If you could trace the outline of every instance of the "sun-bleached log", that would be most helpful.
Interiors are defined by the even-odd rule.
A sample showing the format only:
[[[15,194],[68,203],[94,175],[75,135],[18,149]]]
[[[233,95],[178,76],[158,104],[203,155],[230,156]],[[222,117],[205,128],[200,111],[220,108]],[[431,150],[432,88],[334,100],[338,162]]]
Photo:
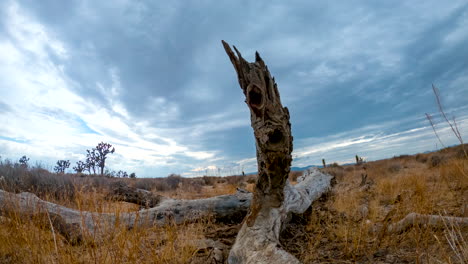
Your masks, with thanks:
[[[292,158],[291,153],[293,149],[293,139],[291,132],[290,118],[288,109],[282,105],[278,88],[266,65],[258,53],[255,54],[255,62],[248,63],[234,46],[235,54],[227,43],[222,41],[225,50],[232,63],[237,74],[239,84],[246,98],[246,103],[250,110],[251,124],[255,136],[258,171],[258,177],[250,210],[238,234],[229,255],[228,262],[232,264],[243,263],[300,263],[295,257],[281,248],[279,241],[280,231],[290,212],[302,213],[311,205],[311,203],[329,189],[332,177],[315,170],[306,175],[301,183],[293,187],[288,180]]]
[[[450,228],[453,226],[457,228],[468,228],[468,217],[454,217],[450,216],[432,215],[413,213],[415,212],[407,214],[404,218],[397,222],[387,226],[386,232],[391,233],[401,233],[414,226],[429,226],[435,228]]]
[[[165,198],[155,207],[134,212],[121,213],[117,214],[113,213],[101,213],[76,210],[42,200],[32,193],[25,193],[15,194],[0,190],[0,211],[3,216],[24,216],[28,217],[37,216],[42,216],[50,219],[56,231],[57,231],[73,242],[78,242],[82,240],[83,236],[99,237],[106,230],[114,228],[117,225],[124,225],[128,228],[141,227],[145,227],[157,225],[163,225],[172,223],[179,224],[196,221],[204,217],[212,217],[215,221],[239,223],[247,213],[252,197],[251,193],[244,191],[240,191],[231,195],[223,195],[210,198],[191,200],[184,200]]]

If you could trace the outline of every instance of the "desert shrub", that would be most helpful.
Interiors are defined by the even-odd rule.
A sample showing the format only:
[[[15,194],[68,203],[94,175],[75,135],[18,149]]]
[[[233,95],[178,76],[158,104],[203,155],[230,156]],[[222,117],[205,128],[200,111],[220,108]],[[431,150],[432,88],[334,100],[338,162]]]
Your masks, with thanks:
[[[444,158],[440,155],[435,154],[431,156],[430,161],[430,166],[432,167],[436,167],[440,165],[441,165],[441,164],[444,160]]]
[[[255,184],[257,179],[256,175],[248,175],[247,178],[246,182],[250,184]]]
[[[403,155],[395,156],[394,155],[394,159],[405,159],[410,157],[410,155],[406,154],[401,154]]]
[[[217,178],[216,181],[216,183],[220,184],[227,183],[227,179],[223,177],[219,178]]]
[[[330,163],[329,167],[334,168],[343,168],[336,162],[335,162],[331,164]]]
[[[202,178],[192,179],[188,179],[184,178],[182,182],[182,188],[181,188],[183,192],[192,192],[199,193],[202,191],[203,187],[205,184],[205,180]]]
[[[144,190],[153,191],[164,192],[177,189],[177,186],[178,188],[180,182],[182,182],[183,178],[179,175],[175,174],[171,174],[167,177],[163,178],[138,178],[134,179],[133,183],[135,188],[144,189]]]
[[[161,192],[168,191],[171,189],[168,184],[166,180],[166,178],[139,178],[135,180],[135,187],[137,188],[146,190],[151,191],[153,190]]]
[[[341,181],[341,180],[344,176],[344,171],[343,167],[339,166],[335,167],[328,166],[330,167],[324,168],[323,167],[322,171],[331,175],[334,176],[337,181]]]
[[[149,190],[153,190],[163,192],[171,190],[171,188],[168,184],[164,179],[160,179],[162,180],[156,180],[152,182],[151,188],[147,189]]]
[[[245,182],[240,182],[237,186],[238,188],[245,189],[247,187],[247,183]]]
[[[97,189],[104,189],[110,186],[110,181],[111,179],[107,177],[104,177],[93,175],[85,177],[83,182],[82,185],[89,187],[91,187]]]
[[[149,191],[151,190],[150,183],[151,179],[147,178],[141,178],[137,180],[136,180],[134,184],[134,187],[140,189],[148,190]]]
[[[388,167],[388,171],[392,173],[396,173],[400,171],[402,168],[400,164],[398,163],[391,163]]]
[[[204,181],[204,185],[213,186],[216,184],[217,178],[208,176],[203,176],[202,179]]]
[[[236,175],[232,176],[229,176],[225,177],[227,183],[233,185],[238,186],[241,182],[245,181],[246,177],[245,175]]]
[[[0,186],[3,189],[10,192],[30,192],[35,194],[42,198],[50,195],[58,199],[67,198],[74,198],[75,194],[75,190],[73,182],[73,176],[68,174],[57,175],[37,166],[29,169],[21,164],[12,162],[8,160],[2,161],[0,159],[0,175],[1,179]]]
[[[427,157],[426,155],[422,154],[417,154],[415,157],[416,161],[423,163],[426,163],[428,158]]]
[[[468,158],[467,154],[468,152],[468,147],[465,148],[465,146],[459,146],[461,147],[457,148],[455,156],[458,158]]]
[[[176,190],[179,184],[182,180],[182,177],[180,175],[176,174],[170,174],[166,179],[167,184],[171,190]]]

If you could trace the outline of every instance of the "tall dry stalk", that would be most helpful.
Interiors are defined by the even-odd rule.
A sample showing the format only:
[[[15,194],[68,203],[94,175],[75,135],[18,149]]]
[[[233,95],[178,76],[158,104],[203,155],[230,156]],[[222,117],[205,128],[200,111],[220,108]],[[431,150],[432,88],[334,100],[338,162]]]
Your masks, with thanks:
[[[465,158],[468,158],[468,155],[464,145],[464,142],[456,121],[455,116],[452,117],[452,121],[448,118],[441,101],[441,98],[439,89],[434,85],[432,85],[432,87],[434,94],[436,98],[436,102],[439,110],[439,112],[445,121],[449,126],[459,142],[460,142]],[[432,116],[427,113],[426,112],[426,117],[428,120],[437,138],[444,148],[445,148],[445,146],[439,136],[436,130],[433,120]]]

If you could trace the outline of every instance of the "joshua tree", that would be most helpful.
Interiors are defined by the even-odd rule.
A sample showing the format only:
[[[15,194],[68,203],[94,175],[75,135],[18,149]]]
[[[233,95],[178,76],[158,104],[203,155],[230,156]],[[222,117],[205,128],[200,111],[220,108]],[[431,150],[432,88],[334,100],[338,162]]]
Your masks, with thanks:
[[[96,174],[96,166],[97,154],[95,149],[90,150],[92,151],[88,150],[87,149],[86,167],[86,171],[87,169],[90,175],[91,173],[91,169],[93,172],[93,174]]]
[[[326,164],[325,159],[322,159],[323,167],[326,168]]]
[[[134,173],[135,172],[131,173],[129,177],[132,178],[136,178],[136,174]]]
[[[87,164],[81,161],[78,161],[76,164],[76,166],[72,168],[77,172],[75,173],[81,173],[87,169]]]
[[[70,164],[69,160],[58,160],[56,164],[58,164],[54,167],[54,171],[57,173],[59,173],[63,174],[68,167],[69,169]]]
[[[96,160],[96,165],[100,168],[101,172],[101,176],[105,175],[104,174],[105,160],[106,162],[107,155],[115,152],[115,148],[113,148],[111,144],[102,142],[100,143],[99,143],[93,151],[96,151],[97,156],[96,157],[95,162]]]
[[[19,162],[22,167],[26,167],[27,169],[28,165],[29,158],[25,157],[27,156],[22,156],[19,160]]]
[[[120,170],[116,173],[116,177],[121,178],[127,178],[129,177],[127,173],[127,172]]]

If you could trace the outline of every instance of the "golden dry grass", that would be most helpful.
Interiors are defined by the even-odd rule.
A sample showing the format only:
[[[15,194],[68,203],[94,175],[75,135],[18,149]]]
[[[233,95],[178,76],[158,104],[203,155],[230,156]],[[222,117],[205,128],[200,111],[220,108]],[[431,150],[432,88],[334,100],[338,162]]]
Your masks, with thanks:
[[[356,262],[367,263],[460,263],[460,259],[468,258],[468,231],[456,227],[443,230],[425,226],[416,226],[400,234],[389,234],[380,231],[376,232],[376,228],[399,221],[411,212],[426,214],[467,217],[466,205],[468,201],[468,159],[452,157],[433,168],[430,164],[419,162],[411,157],[389,159],[365,164],[365,169],[354,165],[347,168],[331,168],[326,170],[336,175],[338,182],[329,199],[311,214],[307,230],[310,231],[307,249],[300,257],[305,263],[352,263]],[[368,187],[360,187],[361,174],[368,174]],[[451,248],[450,241],[458,239],[458,249]]]
[[[442,152],[370,162],[360,166],[328,168],[324,170],[336,176],[337,184],[326,200],[314,202],[313,210],[302,216],[306,220],[299,232],[291,238],[300,250],[293,253],[305,263],[460,263],[468,261],[468,230],[449,225],[444,229],[416,226],[397,235],[376,231],[380,227],[399,221],[411,212],[429,214],[468,217],[468,159]],[[60,235],[52,231],[49,224],[42,219],[27,219],[9,216],[0,218],[0,263],[188,263],[197,250],[197,242],[219,227],[207,220],[191,224],[129,230],[121,225],[108,228],[109,232],[103,240],[74,245],[70,244]],[[138,205],[105,200],[106,190],[98,188],[84,188],[77,185],[74,199],[60,198],[52,195],[41,198],[76,209],[97,212],[118,213],[139,210]],[[211,185],[196,186],[185,180],[177,189],[157,193],[166,196],[181,199],[196,199],[234,193],[239,186],[253,191],[254,183],[240,183],[217,182]],[[362,174],[368,174],[367,183],[364,187],[360,186]],[[442,161],[433,163],[431,158],[435,155],[443,156]],[[285,242],[286,249],[294,251],[292,246]]]
[[[14,213],[0,219],[0,263],[188,263],[196,250],[196,242],[202,238],[205,231],[209,224],[205,222],[181,225],[168,225],[163,227],[137,228],[130,230],[123,226],[102,227],[106,231],[104,239],[94,240],[90,239],[81,244],[71,245],[62,236],[51,229],[49,223],[40,217],[25,218],[17,216]],[[105,212],[118,214],[127,211],[138,210],[138,206],[120,202],[111,202],[104,200],[103,195],[95,192],[79,193],[73,207],[83,210],[98,212]],[[61,203],[73,205],[73,201],[66,201]]]
[[[112,233],[103,241],[72,246],[64,240],[59,238],[55,247],[53,233],[45,227],[41,228],[32,222],[3,219],[0,225],[0,263],[187,263],[195,252],[196,248],[194,242],[202,237],[204,225],[200,224],[177,226],[169,226],[161,228],[155,227],[147,229],[131,230],[117,226]]]
[[[157,192],[164,196],[173,198],[178,199],[199,199],[212,197],[221,195],[230,194],[235,194],[237,186],[235,185],[223,183],[212,185],[214,186],[201,186],[196,189],[191,187],[189,183],[186,184],[183,184],[175,190],[161,192]]]

